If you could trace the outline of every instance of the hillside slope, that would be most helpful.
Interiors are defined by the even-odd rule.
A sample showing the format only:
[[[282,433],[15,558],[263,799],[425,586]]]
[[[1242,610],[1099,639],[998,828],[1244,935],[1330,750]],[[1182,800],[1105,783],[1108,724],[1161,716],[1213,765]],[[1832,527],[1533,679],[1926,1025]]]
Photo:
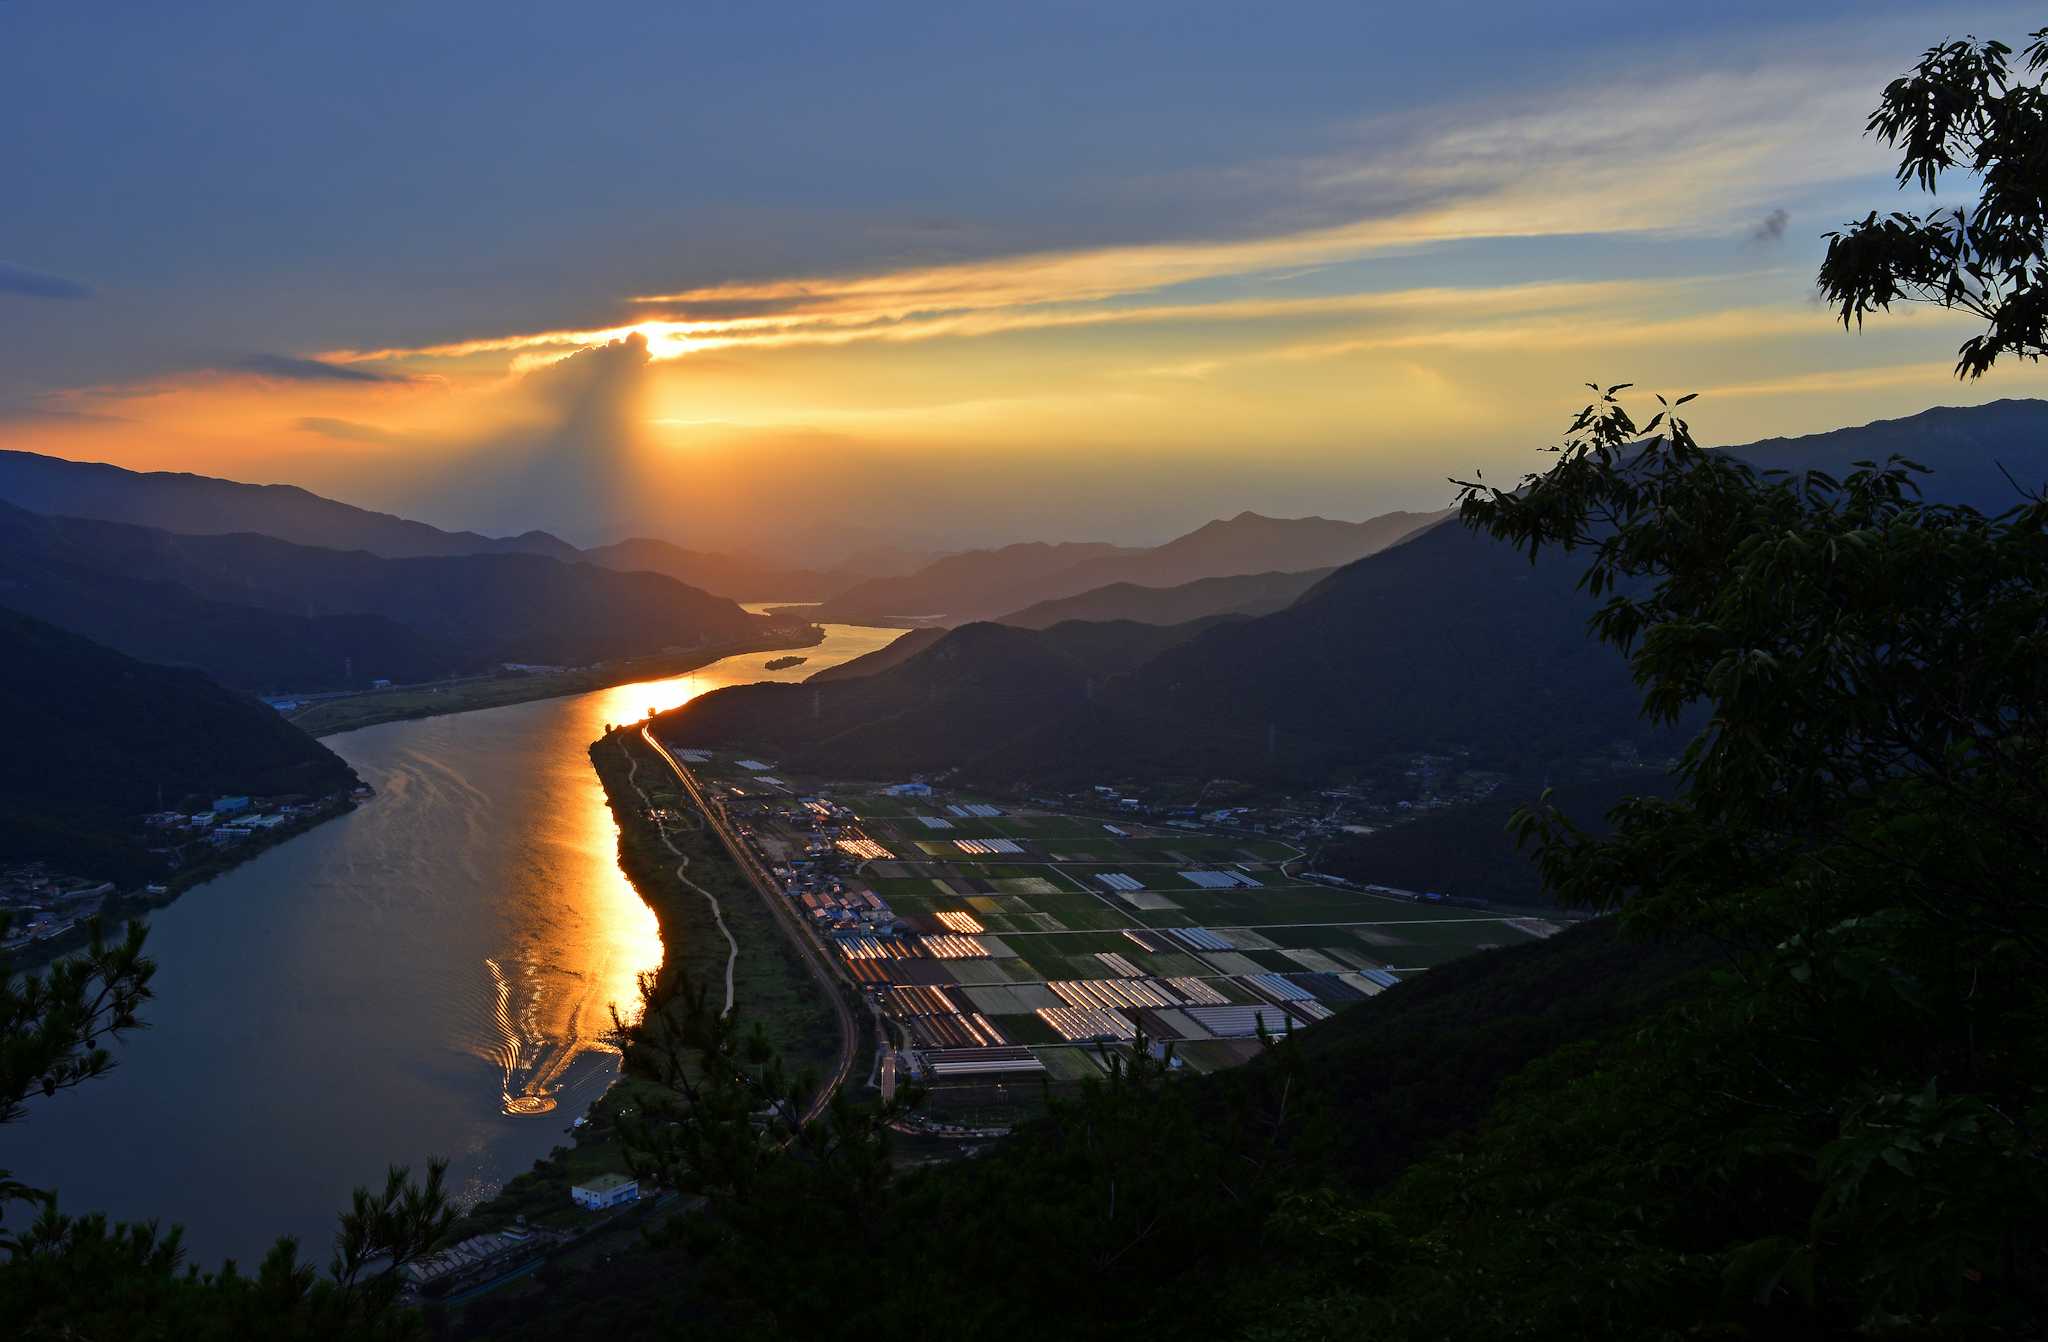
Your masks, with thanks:
[[[462,1337],[534,1342],[576,1327],[624,1338],[716,1331],[755,1336],[870,1337],[944,1298],[947,1336],[965,1339],[1012,1337],[1019,1316],[1058,1336],[1243,1337],[1296,1284],[1289,1274],[1310,1252],[1347,1250],[1345,1214],[1417,1158],[1479,1125],[1514,1075],[1559,1048],[1602,1039],[1692,992],[1704,947],[1626,941],[1604,921],[1446,965],[1296,1034],[1298,1067],[1265,1058],[1241,1069],[1177,1081],[1145,1096],[1109,1089],[1024,1128],[976,1158],[920,1169],[853,1213],[823,1199],[801,1207],[768,1198],[731,1211],[726,1229],[683,1248],[646,1249],[561,1277],[531,1301],[487,1298],[464,1310]],[[947,1252],[931,1255],[916,1276],[885,1275],[841,1300],[802,1288],[806,1265],[770,1248],[788,1233],[855,1233],[893,1239],[925,1234],[945,1225]],[[1311,1193],[1307,1218],[1287,1215],[1290,1194]],[[1276,1149],[1271,1133],[1284,1125],[1292,1139]]]
[[[803,683],[809,684],[852,679],[875,674],[901,664],[943,638],[948,631],[934,627],[907,630],[885,647],[862,655],[835,666],[823,668],[807,677]]]
[[[1043,768],[1064,758],[1073,769],[1094,768],[1100,750],[1117,738],[1113,717],[1096,720],[1094,701],[1110,683],[1158,653],[1211,627],[1207,622],[1175,627],[1075,622],[1039,632],[980,622],[953,630],[891,669],[849,679],[815,679],[799,684],[757,684],[713,692],[656,719],[663,738],[682,745],[746,743],[777,754],[795,767],[810,765],[879,774],[959,766],[985,773]]]
[[[17,451],[0,451],[0,500],[31,512],[126,523],[182,534],[258,533],[303,545],[367,552],[389,558],[525,552],[572,560],[578,551],[541,530],[496,539],[469,532],[447,532],[426,524],[345,504],[291,485],[257,485],[186,473],[130,471],[110,464],[81,462]]]
[[[690,550],[659,539],[634,538],[582,551],[584,561],[621,571],[645,571],[659,573],[700,589],[738,602],[821,602],[862,580],[858,575],[828,573],[804,568],[780,568],[735,555]]]
[[[1206,578],[1171,586],[1147,586],[1131,582],[1114,583],[1072,596],[1043,601],[999,617],[996,622],[1026,628],[1044,628],[1070,620],[1135,622],[1168,625],[1219,615],[1262,615],[1286,608],[1334,570],[1326,568],[1299,572],[1273,572]]]
[[[41,516],[0,504],[0,603],[103,640],[137,657],[199,665],[227,683],[256,690],[343,688],[376,677],[411,680],[482,668],[501,661],[573,664],[744,639],[765,623],[733,604],[652,573],[623,573],[521,553],[394,560],[246,535],[191,536],[107,522]]]
[[[142,663],[61,629],[15,612],[0,609],[0,711],[9,723],[9,749],[0,752],[0,852],[12,859],[45,859],[78,873],[130,876],[146,859],[132,847],[136,818],[148,811],[209,800],[219,794],[326,794],[354,785],[355,775],[341,759],[259,702],[218,685],[200,673]]]
[[[1006,615],[1123,582],[1146,587],[1173,587],[1207,578],[1326,569],[1375,552],[1441,519],[1445,514],[1392,513],[1355,523],[1320,518],[1274,519],[1247,511],[1233,518],[1216,520],[1156,547],[1131,548],[1100,544],[1020,545],[948,556],[906,577],[861,584],[824,603],[816,614],[821,619],[899,623],[925,622],[957,625]],[[1235,606],[1209,604],[1196,615],[1227,613]],[[1043,617],[1048,624],[1068,616],[1057,610]]]
[[[1449,512],[1392,512],[1353,523],[1318,517],[1278,519],[1247,511],[1232,518],[1215,520],[1169,542],[1134,555],[1108,556],[1078,564],[1061,576],[1061,584],[1076,593],[1116,581],[1149,586],[1173,586],[1203,578],[1257,573],[1294,572],[1332,568],[1372,554],[1448,517]]]
[[[1582,561],[1552,552],[1535,563],[1452,520],[1334,571],[1284,611],[1199,630],[1149,657],[1092,675],[1046,665],[1043,682],[1019,683],[1002,658],[1040,656],[1044,650],[963,628],[843,698],[849,687],[819,684],[801,716],[739,688],[707,695],[682,709],[676,730],[706,741],[769,739],[815,768],[958,768],[983,781],[1074,779],[1099,774],[1305,779],[1328,777],[1390,755],[1430,749],[1468,749],[1472,764],[1535,778],[1574,769],[1585,754],[1619,748],[1656,758],[1671,752],[1681,735],[1644,722],[1624,659],[1586,636],[1594,601],[1578,588]],[[1922,460],[1935,471],[1923,484],[1928,497],[1997,508],[2013,495],[2003,473],[2048,481],[2048,402],[2026,401],[1947,411],[1799,440],[1729,449],[1764,467],[1840,469],[1850,460],[1912,450],[1918,424],[1935,426]],[[889,721],[901,722],[897,756],[886,747]]]
[[[864,580],[821,604],[813,614],[819,620],[869,624],[955,623],[1029,603],[1045,578],[1090,560],[1138,552],[1109,544],[1090,542],[1053,544],[1032,542],[947,555],[905,576]]]

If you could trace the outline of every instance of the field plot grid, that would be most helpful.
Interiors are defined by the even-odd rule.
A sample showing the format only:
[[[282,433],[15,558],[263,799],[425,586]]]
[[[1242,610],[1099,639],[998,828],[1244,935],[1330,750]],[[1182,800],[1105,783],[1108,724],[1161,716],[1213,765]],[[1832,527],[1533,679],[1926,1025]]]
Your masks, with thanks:
[[[1295,878],[1290,869],[1304,854],[1286,843],[1158,826],[1141,819],[1061,814],[1034,804],[1009,807],[932,789],[898,793],[795,776],[771,792],[766,762],[735,751],[707,770],[767,835],[803,916],[832,947],[844,973],[879,1012],[920,1079],[954,1091],[961,1110],[1003,1106],[1002,1086],[1039,1074],[1057,1086],[1096,1076],[1140,1034],[1172,1043],[1189,1069],[1202,1072],[1239,1064],[1263,1048],[1259,1035],[1283,1035],[1370,999],[1421,972],[1484,947],[1535,940],[1558,926],[1520,910],[1498,912]]]

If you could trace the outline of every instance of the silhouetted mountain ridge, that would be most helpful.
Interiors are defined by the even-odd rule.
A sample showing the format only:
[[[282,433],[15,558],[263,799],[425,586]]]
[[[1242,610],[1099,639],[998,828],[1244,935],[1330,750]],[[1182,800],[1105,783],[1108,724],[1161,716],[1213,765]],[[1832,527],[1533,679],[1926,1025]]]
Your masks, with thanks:
[[[218,794],[323,796],[355,784],[354,772],[332,752],[253,698],[224,688],[197,671],[149,665],[12,610],[0,610],[0,703],[10,724],[9,748],[0,754],[0,851],[12,859],[46,860],[71,873],[130,880],[152,865],[136,843],[139,816],[156,809],[209,801]]]
[[[516,553],[575,559],[576,549],[546,532],[535,530],[510,538],[491,538],[468,532],[448,532],[423,523],[338,502],[293,485],[252,484],[181,472],[138,472],[103,463],[80,462],[19,451],[0,451],[0,500],[32,512],[124,523],[184,534],[256,533],[306,546],[365,551],[387,558]]]
[[[1426,749],[1469,749],[1475,762],[1529,776],[1572,767],[1583,754],[1621,747],[1656,756],[1676,747],[1678,734],[1643,722],[1626,662],[1585,632],[1595,603],[1577,587],[1584,560],[1550,553],[1535,561],[1449,520],[1331,573],[1285,610],[1201,628],[1156,647],[1157,626],[1104,626],[1096,642],[1115,642],[1118,630],[1151,629],[1119,659],[1096,654],[1089,669],[1064,651],[1082,644],[1068,625],[991,637],[982,626],[964,626],[896,667],[852,682],[811,686],[802,714],[744,687],[707,694],[668,717],[664,730],[698,744],[745,743],[778,750],[803,767],[878,772],[955,768],[991,781],[1153,773],[1301,778],[1329,777],[1386,756]],[[1925,489],[1934,498],[2000,509],[2013,494],[2004,472],[2025,480],[2048,479],[2048,402],[2028,401],[1952,410],[1823,435],[1729,449],[1762,467],[1840,471],[1849,460],[1901,452],[1936,468]],[[1934,425],[1934,451],[1915,447],[1915,425]],[[1031,668],[1019,678],[1001,659]]]
[[[864,580],[860,573],[829,572],[800,568],[783,568],[739,556],[692,550],[661,539],[638,537],[582,551],[584,560],[620,571],[647,571],[661,573],[696,588],[737,601],[763,602],[768,601],[805,602],[822,601]]]
[[[1171,586],[1147,586],[1130,582],[1111,583],[1073,596],[1043,601],[1001,617],[998,622],[1026,628],[1044,628],[1068,620],[1111,621],[1126,620],[1150,624],[1173,624],[1220,615],[1261,615],[1285,608],[1335,570],[1326,568],[1293,573],[1273,572],[1206,578]]]
[[[1156,547],[1124,547],[1098,543],[1022,544],[947,556],[905,577],[863,583],[824,603],[815,614],[819,619],[892,623],[922,622],[956,624],[995,619],[1118,583],[1165,588],[1209,578],[1325,569],[1377,551],[1445,515],[1396,512],[1354,523],[1321,518],[1277,519],[1246,511],[1230,519],[1218,519]],[[1203,614],[1226,613],[1213,607]]]
[[[136,657],[199,666],[227,684],[262,691],[360,687],[378,676],[401,682],[483,669],[503,661],[576,664],[746,638],[767,623],[736,605],[653,573],[624,573],[527,554],[467,555],[404,559],[302,546],[258,535],[183,535],[111,522],[43,516],[0,504],[0,602],[105,642]]]

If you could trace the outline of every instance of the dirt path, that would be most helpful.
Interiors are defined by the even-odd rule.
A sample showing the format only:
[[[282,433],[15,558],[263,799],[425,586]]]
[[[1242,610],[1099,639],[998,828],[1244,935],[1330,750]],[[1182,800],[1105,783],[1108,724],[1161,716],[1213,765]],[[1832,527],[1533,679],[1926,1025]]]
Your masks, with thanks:
[[[735,1000],[734,976],[739,947],[735,939],[725,924],[719,899],[687,876],[690,858],[680,851],[669,837],[666,825],[657,819],[657,829],[664,844],[679,861],[674,873],[682,883],[703,896],[709,904],[720,932],[728,943],[729,950],[724,973],[725,1000],[722,1015],[731,1015]],[[629,781],[645,806],[651,810],[654,803],[637,781],[638,762],[621,737],[619,746],[629,762]]]
[[[715,834],[719,837],[750,884],[754,887],[797,949],[799,957],[819,986],[836,1017],[840,1037],[837,1062],[802,1118],[807,1124],[823,1113],[834,1093],[846,1082],[858,1054],[859,1038],[857,1022],[842,993],[839,980],[824,951],[804,927],[758,861],[702,791],[695,777],[643,726],[640,736],[669,766]]]

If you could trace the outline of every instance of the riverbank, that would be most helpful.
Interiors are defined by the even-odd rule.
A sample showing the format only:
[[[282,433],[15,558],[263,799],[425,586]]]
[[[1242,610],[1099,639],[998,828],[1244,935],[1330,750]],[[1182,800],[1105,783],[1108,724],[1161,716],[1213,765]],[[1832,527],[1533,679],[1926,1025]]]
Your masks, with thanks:
[[[684,796],[673,775],[635,733],[621,730],[592,743],[589,753],[617,826],[619,865],[659,923],[663,950],[656,991],[671,995],[684,983],[707,992],[715,1005],[730,999],[746,1030],[757,1024],[795,1071],[828,1063],[838,1037],[828,1003],[822,1002],[782,927]],[[469,1212],[456,1236],[480,1234],[510,1226],[523,1217],[528,1225],[572,1230],[590,1219],[570,1201],[570,1186],[604,1172],[630,1172],[618,1141],[618,1117],[638,1107],[649,1084],[627,1067],[561,1145]]]
[[[290,721],[316,738],[392,721],[412,720],[578,694],[685,674],[732,656],[818,646],[827,637],[823,628],[807,623],[799,628],[790,626],[760,637],[683,652],[658,654],[557,671],[527,671],[392,688],[314,702],[288,716]]]
[[[224,875],[289,840],[354,810],[358,802],[349,794],[338,793],[327,798],[323,806],[281,826],[252,830],[247,838],[231,846],[218,848],[203,860],[162,876],[155,891],[146,887],[107,894],[96,916],[107,938],[118,940],[126,923],[167,906],[194,887]],[[16,973],[42,969],[57,960],[87,948],[91,935],[84,919],[61,934],[6,951],[6,970]]]

